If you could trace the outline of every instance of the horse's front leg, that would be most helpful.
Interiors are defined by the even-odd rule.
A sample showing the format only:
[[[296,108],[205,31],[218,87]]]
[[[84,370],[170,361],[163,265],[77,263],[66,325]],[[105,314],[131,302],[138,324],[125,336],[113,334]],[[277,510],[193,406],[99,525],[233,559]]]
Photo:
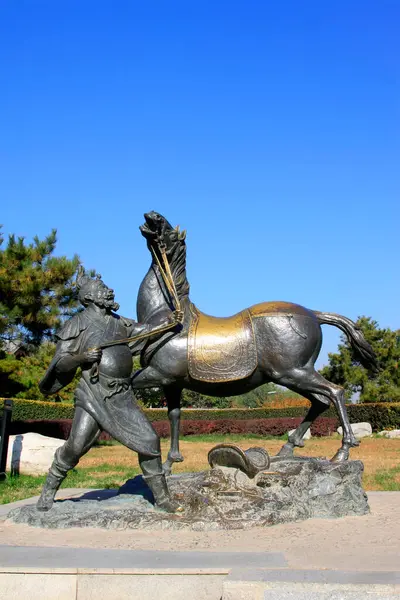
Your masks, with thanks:
[[[182,390],[174,386],[169,386],[164,388],[164,391],[167,403],[168,411],[168,416],[170,424],[170,429],[171,441],[170,450],[168,454],[167,459],[163,465],[163,469],[166,474],[170,476],[172,469],[173,462],[182,462],[184,459],[179,449],[180,420],[181,408],[181,398]]]

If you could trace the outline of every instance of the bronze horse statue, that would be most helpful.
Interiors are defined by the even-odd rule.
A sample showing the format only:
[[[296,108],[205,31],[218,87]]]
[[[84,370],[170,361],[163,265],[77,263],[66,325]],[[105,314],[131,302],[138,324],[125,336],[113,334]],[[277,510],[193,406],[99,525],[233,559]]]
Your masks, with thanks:
[[[180,401],[183,388],[214,396],[236,396],[268,382],[274,382],[302,395],[310,401],[311,405],[304,419],[279,452],[281,457],[292,456],[295,447],[304,445],[302,439],[311,424],[333,403],[343,429],[342,446],[331,460],[339,463],[348,459],[350,448],[359,445],[351,429],[345,406],[344,390],[321,376],[313,367],[322,345],[321,324],[334,325],[346,334],[361,364],[372,371],[377,371],[376,356],[361,332],[350,319],[336,314],[310,310],[294,303],[282,302],[268,302],[255,305],[230,318],[216,318],[200,313],[189,297],[189,285],[186,274],[186,250],[185,233],[173,228],[165,218],[156,212],[145,214],[145,222],[140,229],[152,254],[152,262],[139,290],[137,302],[138,322],[155,325],[164,322],[167,315],[179,306],[183,313],[182,324],[174,330],[146,343],[141,353],[142,369],[133,376],[133,388],[163,387],[166,399],[171,430],[171,447],[164,467],[167,472],[171,471],[172,464],[183,460],[179,447]]]

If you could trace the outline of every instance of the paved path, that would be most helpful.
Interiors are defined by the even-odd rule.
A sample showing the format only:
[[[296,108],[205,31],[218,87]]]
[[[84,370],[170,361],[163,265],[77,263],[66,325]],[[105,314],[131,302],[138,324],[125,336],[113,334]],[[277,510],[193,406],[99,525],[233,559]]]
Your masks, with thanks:
[[[363,517],[347,517],[339,519],[311,520],[248,530],[205,532],[175,531],[114,531],[95,529],[41,530],[39,537],[37,529],[24,525],[16,525],[0,520],[0,539],[2,545],[41,547],[109,549],[151,551],[200,552],[279,553],[283,556],[289,568],[302,569],[325,569],[375,571],[400,571],[400,492],[372,492],[368,494],[372,513]],[[87,490],[63,490],[62,496],[81,495]],[[10,505],[0,507],[0,519],[4,518],[10,509]],[[98,493],[91,490],[90,495]]]
[[[45,530],[9,523],[5,519],[11,507],[36,501],[32,499],[0,507],[0,600],[13,597],[28,597],[32,600],[47,598],[54,600],[116,600],[125,597],[137,597],[146,600],[161,597],[165,600],[186,600],[189,596],[201,600],[335,600],[400,600],[400,492],[376,492],[368,494],[372,513],[363,517],[348,517],[335,520],[311,520],[248,530],[206,532],[79,529]],[[74,490],[61,490],[59,497],[109,497],[114,491]]]

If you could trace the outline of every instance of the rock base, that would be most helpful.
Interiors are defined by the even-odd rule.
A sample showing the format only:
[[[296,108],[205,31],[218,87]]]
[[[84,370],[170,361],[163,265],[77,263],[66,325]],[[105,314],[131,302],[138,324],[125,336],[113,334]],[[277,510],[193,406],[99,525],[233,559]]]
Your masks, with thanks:
[[[25,506],[11,511],[8,516],[10,521],[46,528],[93,527],[112,529],[167,529],[205,531],[212,530],[248,529],[313,518],[333,518],[364,515],[369,512],[367,497],[362,488],[361,480],[363,465],[361,461],[349,461],[338,465],[325,460],[308,458],[276,459],[268,471],[259,473],[253,480],[237,469],[221,467],[197,473],[187,473],[168,477],[168,483],[171,493],[184,506],[185,512],[179,515],[172,515],[155,508],[152,503],[151,494],[141,477],[128,481],[114,496],[99,500],[90,498],[94,494],[88,494],[77,500],[56,501],[51,510],[45,513],[37,511],[35,505]]]

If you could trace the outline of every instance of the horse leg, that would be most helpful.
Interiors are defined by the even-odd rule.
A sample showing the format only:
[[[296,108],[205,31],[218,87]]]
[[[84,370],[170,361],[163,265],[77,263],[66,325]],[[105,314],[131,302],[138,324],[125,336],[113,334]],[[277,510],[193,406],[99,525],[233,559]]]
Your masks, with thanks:
[[[164,375],[152,366],[148,366],[134,373],[131,380],[133,390],[146,388],[170,386],[174,380]]]
[[[163,465],[163,470],[165,474],[170,475],[172,468],[173,462],[181,462],[184,460],[179,450],[180,412],[181,414],[180,404],[182,389],[170,384],[174,382],[158,372],[155,368],[149,366],[137,372],[132,376],[132,384],[133,390],[154,387],[163,387],[168,407],[168,418],[170,423],[171,439],[171,444],[167,459]]]
[[[164,388],[164,391],[167,402],[168,410],[168,417],[170,424],[171,443],[167,458],[163,465],[163,469],[166,475],[170,475],[172,470],[172,466],[174,462],[182,462],[184,459],[179,449],[180,418],[181,410],[181,406],[180,408],[182,390],[174,386],[169,386]]]
[[[277,456],[282,457],[292,457],[294,454],[294,447],[304,447],[303,437],[314,421],[329,407],[325,398],[316,394],[305,394],[303,391],[303,395],[309,399],[312,404],[303,420],[292,434],[288,436],[288,442],[284,444],[280,451],[278,452]]]
[[[342,447],[337,451],[331,461],[334,462],[343,462],[349,459],[350,448],[359,446],[360,442],[355,437],[349,421],[345,404],[345,398],[344,389],[337,386],[338,390],[335,405],[343,430]]]
[[[344,398],[344,389],[328,381],[312,368],[308,367],[301,369],[295,369],[288,373],[276,379],[276,382],[305,395],[310,394],[316,394],[325,397],[333,403],[336,409],[343,431],[342,447],[338,451],[332,459],[333,462],[345,462],[349,457],[350,448],[360,445],[352,431],[347,414]]]

